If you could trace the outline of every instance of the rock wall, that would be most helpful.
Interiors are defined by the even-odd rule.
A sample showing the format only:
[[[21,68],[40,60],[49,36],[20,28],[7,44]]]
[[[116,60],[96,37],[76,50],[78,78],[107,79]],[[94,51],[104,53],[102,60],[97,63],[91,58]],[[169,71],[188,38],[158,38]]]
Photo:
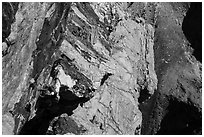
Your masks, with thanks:
[[[182,21],[191,4],[185,3],[128,3],[124,2],[104,3],[81,3],[73,2],[71,3],[3,3],[2,74],[2,128],[3,134],[49,134],[53,135],[60,134],[161,134],[197,134],[201,132],[201,126],[199,122],[201,118],[201,90],[202,86],[201,65],[192,55],[191,49],[182,29]],[[189,112],[187,117],[180,121],[179,127],[172,128],[172,117],[181,107],[184,108],[177,118]],[[172,130],[166,129],[168,123]],[[171,104],[176,104],[179,108],[175,108]],[[185,131],[189,129],[189,133]]]
[[[186,18],[186,13],[189,9],[191,4],[185,3],[160,3],[156,8],[157,19],[155,23],[155,37],[154,44],[155,70],[157,75],[158,81],[157,91],[155,95],[147,102],[141,106],[145,113],[143,119],[145,122],[143,125],[143,134],[201,134],[202,116],[202,112],[201,114],[202,106],[202,67],[201,63],[196,60],[192,55],[192,49],[183,32],[182,27],[185,22],[181,22]],[[155,105],[148,105],[153,103]],[[195,14],[200,14],[199,12]]]

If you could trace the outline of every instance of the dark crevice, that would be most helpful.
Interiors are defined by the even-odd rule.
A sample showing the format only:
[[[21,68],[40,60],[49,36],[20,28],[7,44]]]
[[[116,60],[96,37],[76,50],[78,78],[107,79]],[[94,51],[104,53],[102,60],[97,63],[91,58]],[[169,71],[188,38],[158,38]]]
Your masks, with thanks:
[[[142,103],[149,99],[151,95],[149,92],[146,87],[140,91],[140,95],[138,99],[138,102],[141,103]]]
[[[201,134],[202,124],[202,116],[194,106],[186,103],[180,102],[177,100],[175,100],[171,99],[167,108],[167,113],[162,120],[160,127],[160,130],[156,133],[159,135],[181,135],[186,135]]]
[[[193,2],[190,4],[190,8],[187,13],[185,17],[184,18],[183,22],[182,27],[183,32],[189,42],[190,42],[191,46],[194,50],[193,54],[196,58],[198,60],[202,62],[202,3],[200,2]]]
[[[127,2],[128,6],[126,7],[129,8],[135,3],[133,2]]]
[[[114,75],[110,73],[106,73],[101,80],[100,86],[104,84],[104,82],[110,77],[108,76]]]
[[[139,108],[142,113],[142,119],[141,134],[144,135],[148,135],[149,133],[150,120],[151,118],[152,120],[151,115],[154,110],[156,100],[158,95],[158,91],[155,91],[153,95],[151,95],[151,97],[147,100],[142,103],[139,104]]]

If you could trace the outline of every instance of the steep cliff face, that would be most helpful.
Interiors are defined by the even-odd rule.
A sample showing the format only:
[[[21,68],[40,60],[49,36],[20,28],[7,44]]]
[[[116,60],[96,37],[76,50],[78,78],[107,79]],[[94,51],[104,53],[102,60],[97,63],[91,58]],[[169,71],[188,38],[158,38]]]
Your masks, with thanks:
[[[2,66],[2,126],[3,134],[110,134],[198,134],[201,130],[201,90],[202,86],[201,65],[191,54],[192,54],[182,29],[182,22],[188,9],[190,4],[181,3],[78,3],[3,3]],[[172,119],[181,123],[178,127],[173,127]],[[190,113],[184,118],[178,121],[185,113]],[[175,119],[174,115],[179,115]]]
[[[192,49],[189,44],[182,30],[182,27],[185,22],[182,22],[187,15],[189,15],[185,13],[189,10],[189,5],[186,3],[179,3],[181,4],[173,3],[168,4],[164,3],[160,3],[162,4],[157,6],[157,20],[155,23],[155,43],[154,41],[155,69],[158,80],[158,88],[154,100],[155,104],[152,112],[147,113],[148,121],[146,124],[142,124],[146,127],[143,130],[145,134],[200,134],[201,130],[202,121],[201,119],[202,115],[201,111],[202,105],[202,68],[201,63],[196,60],[192,55]],[[148,109],[144,104],[144,109]],[[199,12],[196,14],[200,14]],[[197,32],[198,34],[201,32]]]

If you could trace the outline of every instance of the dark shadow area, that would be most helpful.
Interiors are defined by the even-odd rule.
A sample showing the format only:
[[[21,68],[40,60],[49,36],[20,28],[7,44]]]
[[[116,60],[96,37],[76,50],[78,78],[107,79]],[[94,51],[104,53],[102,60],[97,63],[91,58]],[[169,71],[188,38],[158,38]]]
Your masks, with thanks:
[[[158,93],[156,90],[155,92],[148,100],[142,101],[144,102],[139,104],[139,108],[142,113],[142,119],[141,134],[144,135],[149,135],[149,128],[151,128],[150,125],[152,119],[153,121],[151,114],[152,116],[152,114],[155,109],[154,106],[155,108],[156,97],[157,99]]]
[[[202,128],[202,116],[194,106],[175,100],[171,99],[169,103],[169,105],[167,109],[167,113],[162,120],[160,127],[160,130],[156,133],[159,135],[186,135],[201,134]]]
[[[191,46],[194,50],[193,54],[196,58],[198,60],[202,62],[202,3],[200,2],[192,2],[188,11],[185,17],[184,18],[183,22],[182,27],[183,32],[187,39],[191,44]]]
[[[19,134],[22,135],[45,135],[47,131],[51,121],[54,117],[60,116],[61,114],[65,113],[69,116],[73,114],[73,110],[77,108],[80,103],[81,107],[83,104],[89,100],[89,98],[82,97],[78,97],[70,91],[69,90],[67,86],[62,86],[60,89],[60,98],[58,102],[57,97],[56,95],[50,95],[40,96],[37,101],[36,106],[37,111],[35,117],[25,123],[21,130]]]
[[[105,81],[110,77],[108,76],[114,75],[110,73],[106,73],[101,80],[100,85],[103,85]]]
[[[151,94],[149,94],[149,92],[146,87],[140,91],[140,95],[138,99],[138,102],[141,103],[142,103],[150,98]]]

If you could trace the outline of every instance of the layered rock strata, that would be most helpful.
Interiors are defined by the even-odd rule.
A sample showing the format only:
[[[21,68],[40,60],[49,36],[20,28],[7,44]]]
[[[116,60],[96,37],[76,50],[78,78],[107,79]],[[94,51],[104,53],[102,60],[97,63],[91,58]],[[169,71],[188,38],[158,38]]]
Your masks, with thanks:
[[[180,3],[122,3],[118,2],[110,3],[81,3],[74,2],[70,3],[3,3],[3,10],[2,79],[2,126],[3,134],[89,134],[166,134],[177,133],[179,129],[182,135],[189,127],[196,135],[199,131],[200,125],[195,123],[201,119],[201,87],[202,89],[201,63],[194,58],[188,44],[189,44],[182,31],[182,22],[188,9],[190,4]],[[181,107],[186,108],[179,114],[183,115],[186,111],[190,114],[180,122],[180,127],[174,127],[171,132],[165,128],[166,124],[174,125],[169,120]],[[178,105],[178,108],[174,108],[172,104]],[[180,115],[176,118],[180,119]]]

